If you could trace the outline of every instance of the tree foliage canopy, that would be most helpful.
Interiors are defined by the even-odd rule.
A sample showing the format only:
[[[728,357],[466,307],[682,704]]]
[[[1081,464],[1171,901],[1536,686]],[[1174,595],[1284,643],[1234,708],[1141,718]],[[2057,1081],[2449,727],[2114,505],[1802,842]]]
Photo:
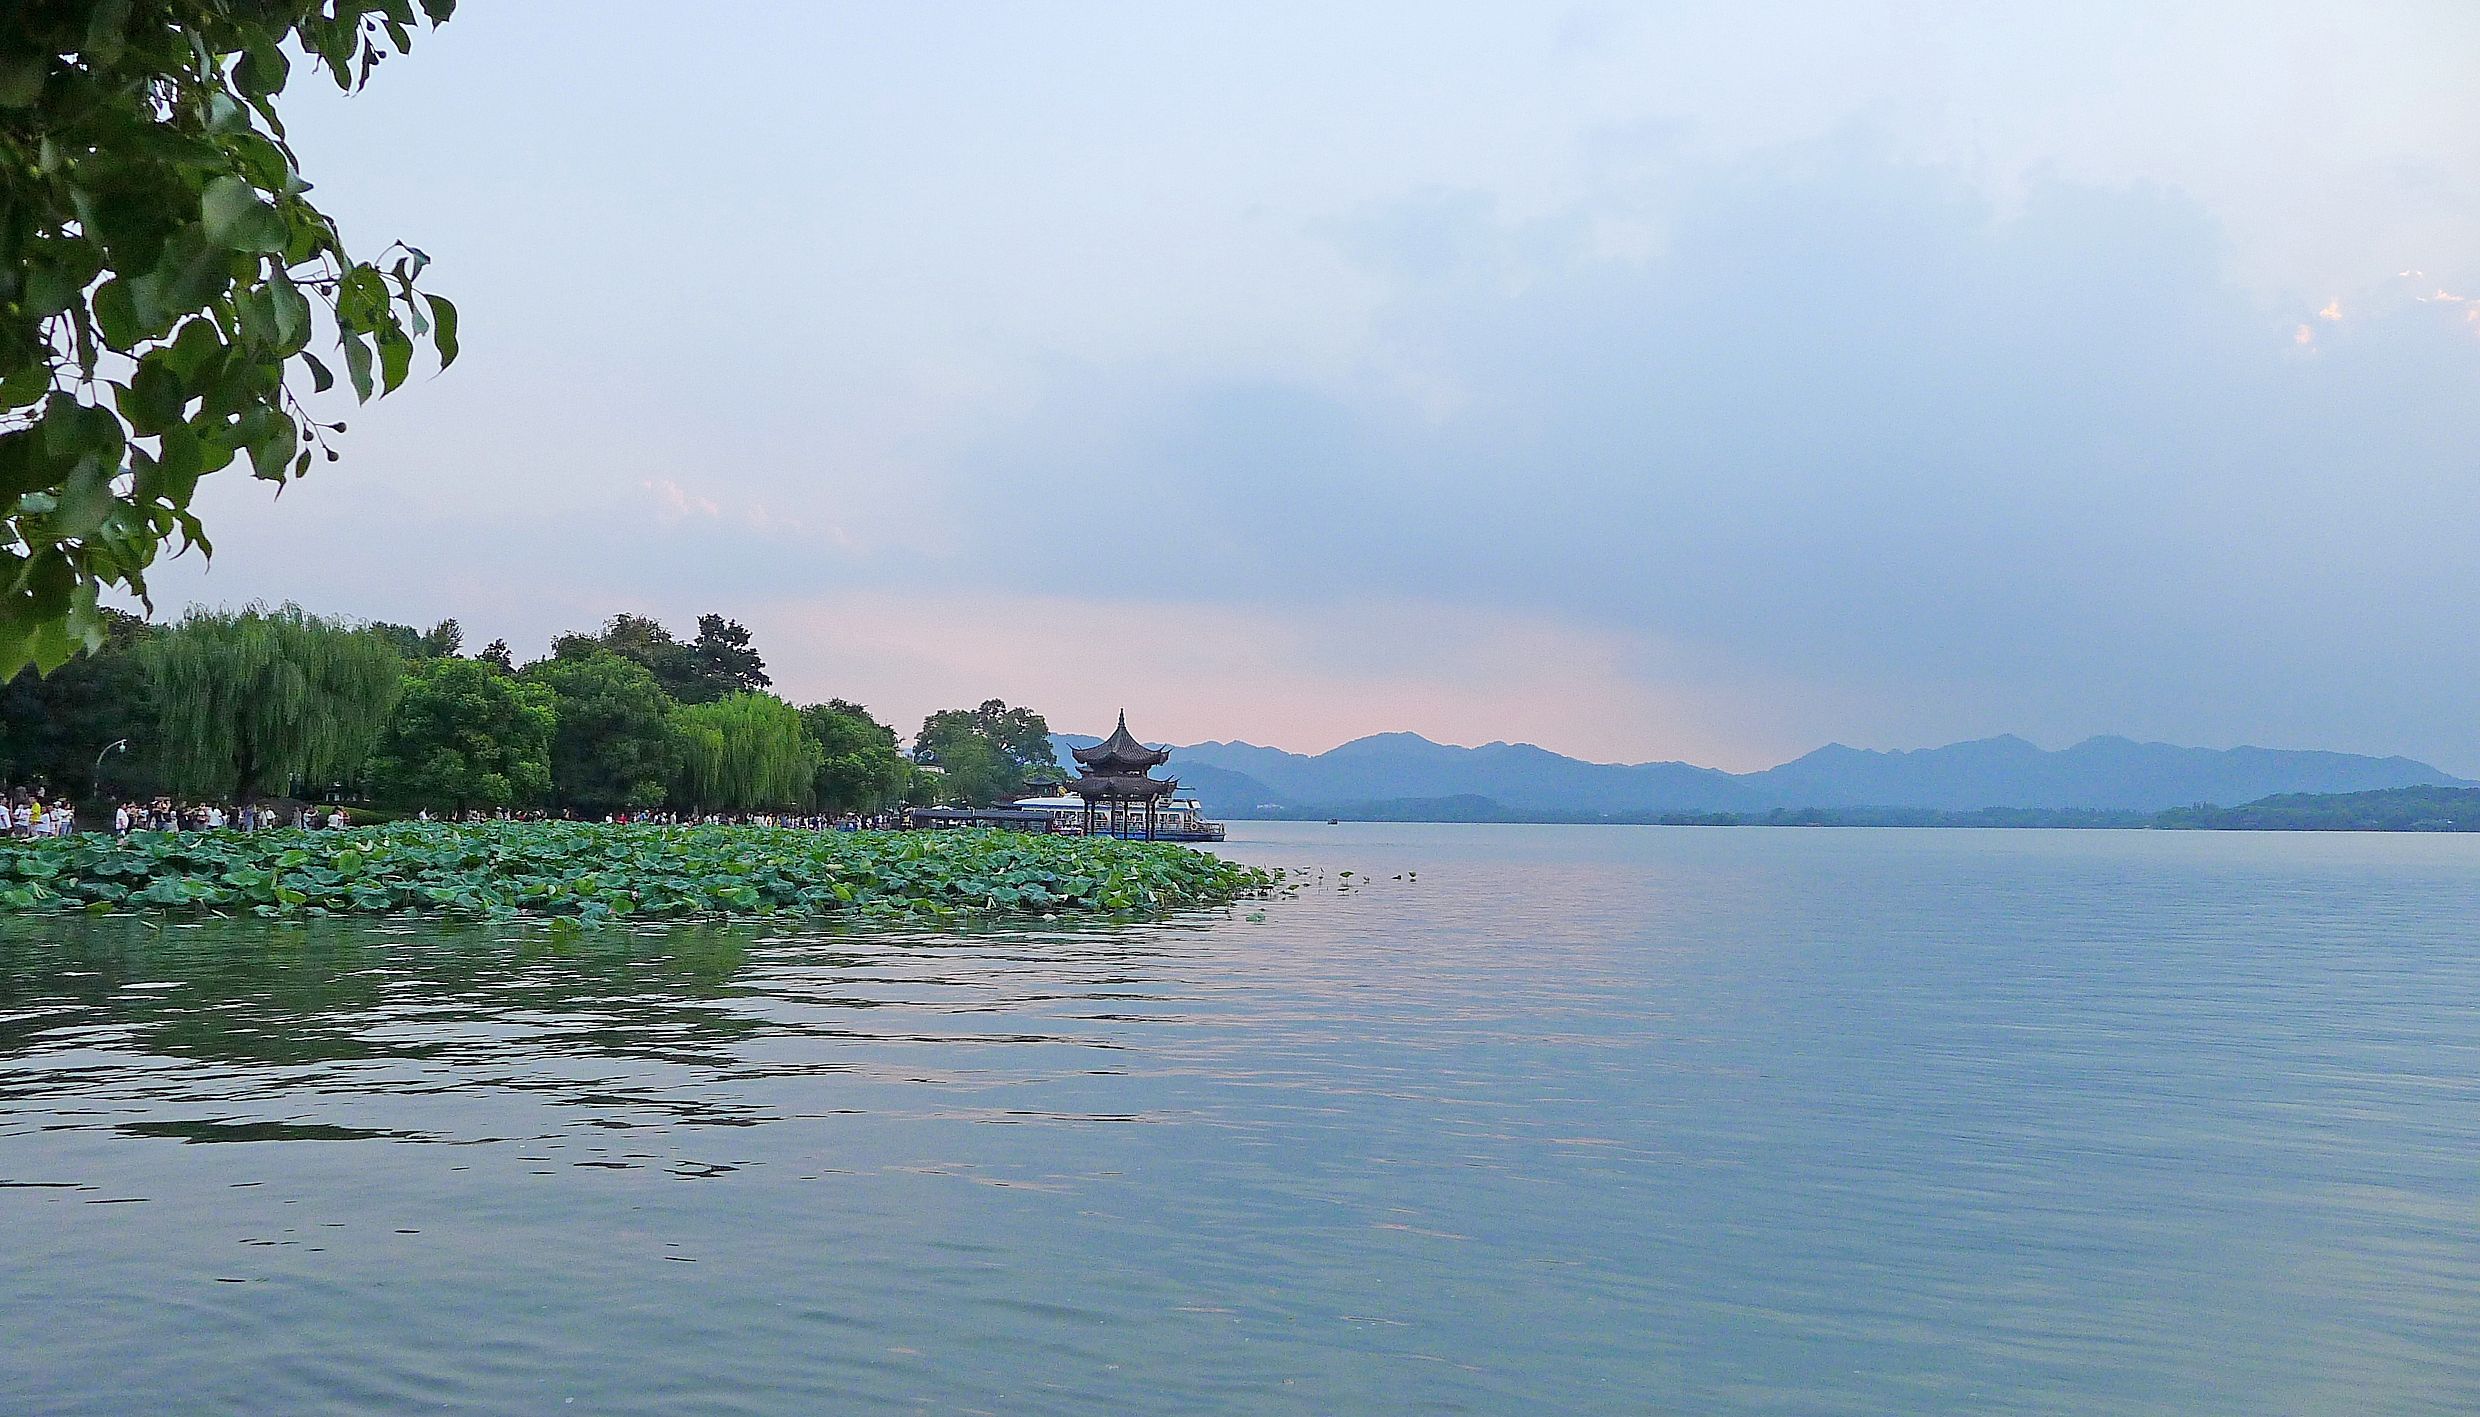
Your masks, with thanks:
[[[47,677],[24,671],[0,686],[0,784],[36,783],[82,796],[97,790],[96,776],[115,786],[143,776],[152,720],[149,689],[137,649],[154,630],[136,617],[106,608],[106,643],[100,651],[71,661]],[[124,740],[131,746],[111,756],[99,774],[95,765],[109,746]]]
[[[734,693],[761,691],[772,685],[761,658],[752,647],[750,633],[737,622],[713,613],[699,617],[699,633],[693,641],[683,642],[655,619],[626,613],[611,617],[599,634],[569,633],[552,643],[554,658],[576,658],[598,653],[611,653],[646,667],[667,695],[682,704],[711,703]]]
[[[289,604],[272,612],[256,606],[237,613],[196,611],[144,642],[142,655],[157,713],[153,746],[156,764],[171,785],[183,791],[221,794],[240,800],[285,790],[295,779],[317,788],[357,774],[386,727],[404,675],[403,661],[383,636],[308,614]]]
[[[679,764],[675,798],[699,809],[764,810],[807,805],[813,799],[821,757],[819,745],[807,733],[800,711],[772,695],[744,691],[710,703],[679,706],[672,714]]]
[[[765,670],[763,660],[752,647],[750,632],[741,624],[717,614],[700,615],[697,636],[691,647],[697,667],[709,685],[724,692],[761,691],[771,688],[773,682]]]
[[[456,656],[462,650],[463,636],[459,622],[452,618],[438,622],[429,631],[420,631],[408,625],[379,621],[371,622],[368,628],[388,639],[405,660],[414,661]]]
[[[382,799],[411,803],[441,803],[460,811],[469,806],[508,807],[538,803],[552,790],[550,755],[557,718],[553,693],[542,685],[521,680],[481,661],[437,656],[417,663],[409,670],[386,737],[372,763],[372,781]]]
[[[1021,795],[1029,779],[1056,768],[1048,725],[1042,714],[993,699],[973,709],[942,710],[927,717],[913,747],[916,760],[943,769],[951,793],[967,803],[986,804]]]
[[[821,760],[816,776],[816,803],[827,811],[874,812],[901,796],[912,778],[913,766],[899,753],[893,728],[877,721],[864,707],[839,699],[800,710],[808,733],[820,746]]]
[[[595,813],[638,810],[661,804],[675,772],[676,755],[668,721],[672,704],[649,669],[613,653],[597,651],[544,660],[526,667],[523,677],[546,687],[554,697],[557,724],[549,752],[554,797],[564,806]]]
[[[617,616],[599,633],[561,636],[552,655],[517,670],[502,639],[463,659],[463,627],[449,619],[424,632],[405,624],[328,621],[288,605],[277,611],[199,612],[166,627],[107,609],[108,644],[44,677],[29,670],[0,678],[0,784],[143,798],[161,792],[233,799],[303,787],[370,786],[375,800],[404,809],[545,806],[586,816],[670,808],[739,812],[807,808],[869,815],[900,803],[990,802],[1021,794],[1029,777],[1053,770],[1043,716],[996,701],[930,716],[916,761],[900,749],[896,732],[860,705],[840,698],[796,709],[770,693],[722,686],[765,674],[745,628],[721,616],[701,616],[699,639],[683,643],[650,618]],[[708,699],[682,704],[644,660],[665,663]],[[130,743],[95,772],[97,754],[121,738]]]
[[[455,307],[415,288],[427,257],[401,245],[366,261],[350,256],[334,222],[312,202],[275,106],[298,52],[351,91],[384,59],[407,49],[419,20],[444,21],[454,0],[397,0],[14,0],[0,7],[0,676],[30,663],[47,670],[103,642],[102,589],[146,592],[145,573],[164,547],[211,549],[191,503],[198,480],[245,456],[257,477],[280,483],[302,474],[342,424],[316,421],[286,381],[294,373],[323,393],[336,377],[311,346],[331,347],[360,399],[401,386],[426,335],[444,366],[457,352]]]

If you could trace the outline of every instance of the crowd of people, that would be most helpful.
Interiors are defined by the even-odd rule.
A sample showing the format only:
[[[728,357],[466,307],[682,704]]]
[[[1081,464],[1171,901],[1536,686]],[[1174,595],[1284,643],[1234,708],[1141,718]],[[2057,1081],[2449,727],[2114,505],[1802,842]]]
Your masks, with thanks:
[[[752,812],[730,813],[700,813],[666,809],[654,809],[620,812],[582,818],[567,810],[555,814],[537,810],[515,811],[504,808],[491,811],[471,808],[460,817],[451,814],[436,818],[426,810],[417,813],[417,820],[507,821],[588,820],[610,825],[718,825],[761,826],[814,831],[862,829],[887,825],[891,819],[851,815]]]
[[[892,819],[844,814],[751,813],[707,814],[663,810],[607,814],[600,820],[609,824],[687,825],[745,825],[816,831],[873,829],[892,825]]]
[[[260,804],[185,803],[161,797],[152,801],[115,804],[107,828],[118,836],[134,831],[250,831],[286,828],[309,830],[341,829],[352,824],[348,811],[340,806],[302,803]],[[599,820],[609,824],[690,825],[753,825],[817,831],[854,830],[896,825],[892,819],[843,815],[775,813],[700,814],[669,809],[605,814]],[[0,820],[9,836],[20,838],[68,836],[81,829],[73,802],[39,790],[19,789],[0,797]],[[575,814],[502,810],[471,809],[459,814],[418,811],[416,820],[509,821],[576,820]],[[104,829],[96,822],[87,829]]]
[[[42,794],[11,792],[5,800],[5,806],[0,808],[0,820],[5,820],[8,836],[22,838],[67,835],[75,831],[75,809],[66,799],[46,800]]]
[[[312,830],[341,828],[352,824],[343,807],[296,803],[288,806],[247,804],[236,807],[219,803],[177,802],[167,797],[145,802],[124,802],[113,805],[107,829],[119,836],[135,831],[267,830],[282,827]],[[4,814],[9,836],[20,838],[68,836],[81,830],[77,809],[72,801],[36,790],[14,790],[6,793]],[[94,823],[85,829],[104,829],[104,823]]]

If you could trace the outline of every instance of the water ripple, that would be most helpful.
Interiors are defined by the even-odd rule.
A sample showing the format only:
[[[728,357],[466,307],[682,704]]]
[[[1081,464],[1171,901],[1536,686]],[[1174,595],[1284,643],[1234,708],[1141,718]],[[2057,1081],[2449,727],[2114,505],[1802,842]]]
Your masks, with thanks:
[[[1227,850],[1307,872],[1292,898],[1146,926],[910,931],[688,926],[559,938],[529,927],[70,920],[0,924],[0,1217],[13,1249],[0,1300],[0,1408],[10,1411],[1413,1412],[2089,1413],[2466,1410],[2480,1366],[2480,842],[2435,838],[1307,826],[1259,830]]]

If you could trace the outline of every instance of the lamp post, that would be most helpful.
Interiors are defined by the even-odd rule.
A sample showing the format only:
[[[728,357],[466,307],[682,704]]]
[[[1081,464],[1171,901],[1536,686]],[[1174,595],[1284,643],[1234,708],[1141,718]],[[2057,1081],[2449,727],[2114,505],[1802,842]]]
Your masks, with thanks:
[[[124,737],[105,745],[97,754],[90,772],[90,787],[100,787],[99,779],[100,769],[105,757],[115,752],[124,752],[128,749],[130,740]]]

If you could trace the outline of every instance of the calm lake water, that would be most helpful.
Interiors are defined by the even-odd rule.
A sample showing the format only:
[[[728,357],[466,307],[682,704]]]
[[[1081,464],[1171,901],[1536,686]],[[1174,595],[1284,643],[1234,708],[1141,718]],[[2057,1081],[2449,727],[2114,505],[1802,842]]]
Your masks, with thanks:
[[[895,935],[767,928],[646,931],[558,943],[536,928],[16,923],[0,930],[0,1411],[907,1413],[2420,1413],[2480,1408],[2480,837],[1246,824],[1228,854],[1310,870],[1296,897],[1134,929]]]

